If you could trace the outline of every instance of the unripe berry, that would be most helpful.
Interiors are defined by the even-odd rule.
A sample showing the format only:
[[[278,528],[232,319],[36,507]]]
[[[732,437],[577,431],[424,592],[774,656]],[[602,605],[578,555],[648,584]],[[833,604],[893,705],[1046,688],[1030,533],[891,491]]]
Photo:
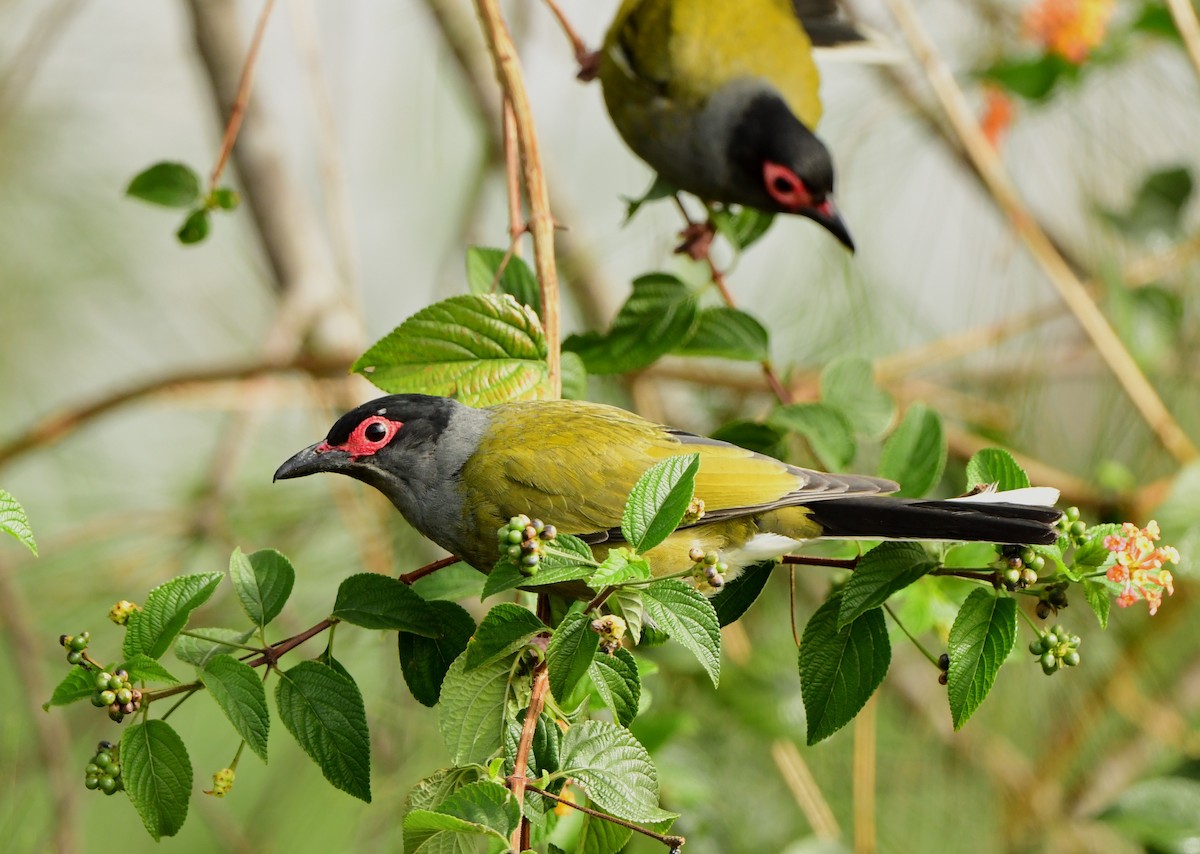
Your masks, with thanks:
[[[507,542],[514,544],[518,544],[522,542],[523,536],[521,531],[517,530],[509,530],[506,536]]]
[[[107,686],[108,690],[117,691],[124,687],[125,681],[121,676],[114,674],[108,681]]]
[[[85,780],[85,787],[89,790],[96,790],[100,784],[100,776],[88,776]]]
[[[97,707],[100,708],[106,705],[102,700],[100,692],[94,692],[90,697],[92,704]]]
[[[78,665],[82,663],[83,659],[82,653],[77,651],[68,652],[67,659],[68,663],[72,665]]]
[[[1064,514],[1068,522],[1074,523],[1080,519],[1080,511],[1078,507],[1072,506],[1066,509]]]
[[[1010,588],[1019,585],[1021,578],[1021,571],[1016,568],[1011,568],[1004,571],[1002,575],[1005,584]]]
[[[101,790],[105,792],[105,794],[111,794],[116,791],[116,781],[114,777],[107,775],[105,775],[100,778],[99,785]]]
[[[1080,662],[1081,658],[1079,653],[1074,650],[1069,650],[1063,657],[1062,661],[1064,665],[1071,667],[1077,666]]]
[[[1030,653],[1036,656],[1041,656],[1046,651],[1043,638],[1039,637],[1030,643],[1028,648]]]
[[[689,551],[689,559],[694,563],[699,563],[703,561],[705,556],[704,550],[698,547],[692,547]]]
[[[1043,671],[1047,676],[1053,673],[1059,668],[1059,662],[1052,652],[1047,652],[1041,657],[1040,662]]]
[[[98,776],[102,769],[94,762],[87,764],[85,771],[85,776]]]
[[[132,690],[128,688],[123,688],[115,692],[115,699],[117,703],[124,705],[132,702]]]
[[[70,646],[73,651],[83,651],[88,645],[88,633],[85,632],[80,635],[76,636],[70,640]]]
[[[719,556],[716,551],[709,551],[704,556],[703,561],[705,565],[714,566],[719,562]]]
[[[94,684],[97,691],[102,691],[107,689],[109,680],[112,678],[112,674],[105,672],[99,672],[94,678]]]
[[[1087,527],[1085,523],[1081,521],[1073,521],[1069,529],[1070,534],[1076,538],[1081,537],[1085,534]]]
[[[107,752],[100,752],[94,757],[94,764],[102,768],[106,768],[111,763],[112,759],[111,755]]]
[[[99,692],[99,697],[102,705],[111,705],[116,702],[116,696],[115,692],[106,689],[106,690]]]

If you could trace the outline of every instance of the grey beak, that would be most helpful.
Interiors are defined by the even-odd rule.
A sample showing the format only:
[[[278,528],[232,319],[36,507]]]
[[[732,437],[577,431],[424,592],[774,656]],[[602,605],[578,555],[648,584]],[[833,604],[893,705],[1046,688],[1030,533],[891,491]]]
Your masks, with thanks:
[[[803,209],[797,213],[818,223],[831,233],[838,241],[852,253],[855,251],[855,246],[847,227],[831,200],[827,198],[819,207]]]
[[[302,450],[283,463],[274,474],[273,481],[301,477],[320,472],[339,470],[339,464],[346,456],[344,452],[335,450],[318,452],[317,448],[325,443],[318,442]]]

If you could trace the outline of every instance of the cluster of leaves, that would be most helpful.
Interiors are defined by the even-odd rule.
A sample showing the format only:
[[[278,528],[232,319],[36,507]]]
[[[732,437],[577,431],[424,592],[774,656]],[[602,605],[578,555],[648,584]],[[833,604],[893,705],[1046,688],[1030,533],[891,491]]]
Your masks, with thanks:
[[[149,203],[171,208],[186,209],[188,213],[176,233],[178,240],[185,245],[198,244],[207,238],[211,227],[211,216],[216,210],[229,211],[235,210],[240,201],[238,193],[229,187],[216,187],[207,193],[203,193],[200,176],[187,165],[173,162],[160,162],[149,167],[135,176],[127,187],[127,195]]]

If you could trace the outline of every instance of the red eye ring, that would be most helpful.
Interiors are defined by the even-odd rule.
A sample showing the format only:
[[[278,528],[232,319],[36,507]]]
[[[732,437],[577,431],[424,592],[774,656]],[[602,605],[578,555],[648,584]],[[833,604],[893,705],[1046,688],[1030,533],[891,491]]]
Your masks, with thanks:
[[[763,177],[764,187],[769,196],[784,209],[793,212],[812,207],[812,196],[802,179],[786,166],[766,160],[763,164]]]
[[[345,443],[337,448],[350,454],[353,460],[374,454],[389,443],[403,427],[403,422],[391,420],[381,415],[374,415],[365,419],[357,425]]]

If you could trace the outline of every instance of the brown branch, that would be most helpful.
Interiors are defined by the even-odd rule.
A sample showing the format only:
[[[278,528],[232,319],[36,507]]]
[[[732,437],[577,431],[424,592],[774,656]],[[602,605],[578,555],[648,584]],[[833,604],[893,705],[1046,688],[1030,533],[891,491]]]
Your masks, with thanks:
[[[1187,51],[1189,57],[1198,75],[1200,75],[1200,23],[1197,19],[1196,11],[1189,0],[1166,0],[1166,4]]]
[[[412,585],[417,581],[441,569],[454,564],[460,562],[460,558],[454,554],[434,561],[408,573],[399,576],[398,580],[407,585]]]
[[[1006,216],[1031,255],[1042,269],[1144,419],[1166,449],[1182,464],[1195,459],[1200,452],[1176,421],[1088,293],[1083,283],[1025,206],[993,147],[987,141],[952,74],[924,29],[910,0],[887,0],[887,4],[924,71],[954,131],[998,206]]]
[[[564,35],[571,44],[573,53],[576,60],[582,67],[586,64],[591,54],[582,38],[558,5],[554,0],[543,0],[557,21]]]
[[[522,176],[530,209],[528,223],[533,243],[534,266],[541,290],[542,321],[547,342],[548,379],[551,397],[558,398],[561,394],[560,332],[558,283],[554,246],[554,223],[550,210],[549,196],[530,107],[516,50],[499,8],[498,0],[475,0],[475,4],[505,100],[511,107],[521,158]]]
[[[274,644],[259,657],[247,662],[250,667],[256,667],[266,664],[273,666],[283,655],[315,636],[337,624],[340,620],[332,617],[325,619],[301,633]]]
[[[686,842],[685,837],[676,835],[665,835],[608,814],[578,804],[573,801],[553,794],[536,786],[528,785],[527,789],[555,802],[569,807],[592,817],[599,819],[652,838],[667,846],[673,851],[681,849]]]
[[[508,786],[517,802],[518,808],[522,816],[513,835],[511,844],[516,851],[525,851],[529,846],[529,825],[523,814],[524,795],[527,784],[527,767],[537,723],[541,715],[548,686],[548,667],[543,659],[535,667],[532,674],[532,685],[531,694],[515,756],[513,772],[508,781]]]

